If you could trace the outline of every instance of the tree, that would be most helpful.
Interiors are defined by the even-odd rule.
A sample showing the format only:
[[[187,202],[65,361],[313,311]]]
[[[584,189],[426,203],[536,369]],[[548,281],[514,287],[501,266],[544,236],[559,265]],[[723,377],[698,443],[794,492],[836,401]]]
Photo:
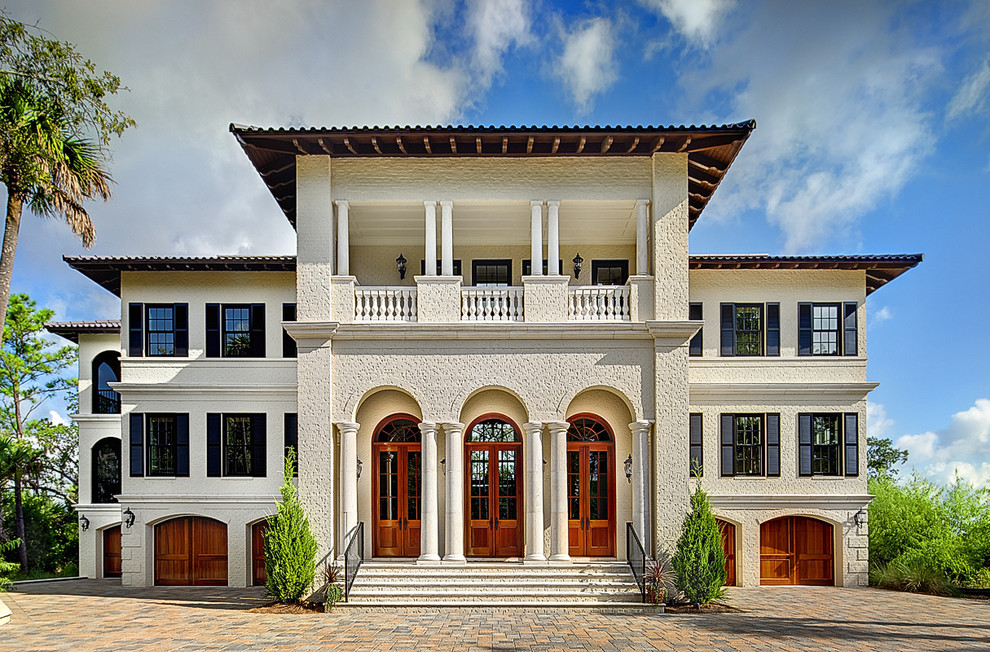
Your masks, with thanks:
[[[313,583],[315,576],[315,561],[317,545],[311,531],[309,523],[292,481],[296,455],[290,450],[285,459],[284,480],[281,490],[282,502],[277,505],[277,514],[264,533],[265,562],[267,577],[266,590],[280,602],[297,602]]]
[[[702,489],[699,481],[691,498],[691,511],[685,518],[681,535],[677,543],[676,553],[672,561],[676,576],[676,586],[690,602],[696,605],[710,602],[721,595],[726,578],[725,561],[720,532],[706,493]]]
[[[108,72],[100,72],[92,62],[82,57],[71,44],[49,39],[37,26],[25,26],[0,12],[0,181],[7,189],[6,219],[0,261],[0,314],[6,314],[22,211],[25,205],[34,213],[47,217],[62,217],[87,248],[95,242],[95,229],[83,203],[87,199],[110,199],[112,178],[105,167],[110,139],[137,123],[121,112],[111,110],[104,99],[125,89],[118,78]]]
[[[4,337],[0,353],[0,430],[23,446],[31,446],[40,453],[33,455],[29,466],[18,465],[13,468],[16,536],[20,539],[19,560],[23,571],[27,570],[28,562],[23,509],[23,491],[26,479],[33,478],[36,488],[43,488],[38,483],[46,457],[43,445],[45,439],[54,436],[50,422],[31,418],[44,401],[75,387],[75,380],[60,376],[64,370],[75,365],[77,357],[75,346],[58,347],[40,336],[45,324],[55,314],[50,309],[39,309],[27,295],[19,294],[11,297],[4,327]]]
[[[894,447],[892,441],[887,438],[881,438],[867,437],[868,448],[867,452],[868,464],[868,476],[872,478],[895,478],[898,473],[897,466],[907,462],[909,452]]]

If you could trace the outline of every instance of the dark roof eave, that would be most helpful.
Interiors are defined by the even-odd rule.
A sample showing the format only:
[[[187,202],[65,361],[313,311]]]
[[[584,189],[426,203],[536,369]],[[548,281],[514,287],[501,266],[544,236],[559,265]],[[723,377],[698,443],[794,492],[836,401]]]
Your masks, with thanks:
[[[45,324],[45,329],[49,332],[62,337],[78,345],[79,334],[100,333],[119,333],[121,326],[120,320],[95,320],[97,321],[75,322],[50,322]]]

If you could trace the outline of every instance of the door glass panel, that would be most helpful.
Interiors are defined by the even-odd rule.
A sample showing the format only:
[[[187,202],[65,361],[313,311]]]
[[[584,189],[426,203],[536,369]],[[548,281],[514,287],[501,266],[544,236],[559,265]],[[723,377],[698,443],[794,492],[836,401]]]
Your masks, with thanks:
[[[607,520],[609,516],[609,502],[608,451],[591,451],[589,460],[592,471],[590,486],[590,518],[594,520]]]
[[[408,500],[407,505],[407,519],[415,521],[420,520],[420,515],[421,503],[420,498],[421,476],[421,451],[409,451],[407,458],[407,496]]]
[[[471,450],[470,455],[470,508],[472,520],[489,520],[489,450]]]
[[[379,520],[395,520],[399,518],[398,501],[398,453],[394,451],[380,451],[379,456]]]
[[[575,450],[571,450],[567,452],[567,476],[568,498],[568,519],[577,521],[580,517],[580,451]]]
[[[517,450],[498,450],[499,493],[499,520],[517,520],[517,485],[516,462]]]

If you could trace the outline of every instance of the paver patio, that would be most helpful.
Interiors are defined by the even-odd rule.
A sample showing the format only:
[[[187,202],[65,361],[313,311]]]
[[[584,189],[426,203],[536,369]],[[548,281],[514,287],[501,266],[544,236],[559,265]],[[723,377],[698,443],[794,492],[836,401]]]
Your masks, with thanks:
[[[731,588],[728,601],[745,612],[701,615],[629,615],[596,613],[583,610],[545,612],[506,609],[376,610],[340,609],[330,614],[264,614],[245,611],[266,602],[262,589],[188,588],[125,589],[115,580],[81,580],[28,585],[0,597],[12,610],[12,622],[0,629],[0,650],[270,649],[501,650],[511,649],[698,650],[922,650],[990,649],[990,601],[952,599],[875,590],[820,587]]]

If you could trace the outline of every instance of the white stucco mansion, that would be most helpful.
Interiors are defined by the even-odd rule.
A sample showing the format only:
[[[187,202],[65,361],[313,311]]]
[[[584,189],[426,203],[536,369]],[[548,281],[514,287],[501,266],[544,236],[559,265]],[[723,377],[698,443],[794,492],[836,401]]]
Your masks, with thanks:
[[[498,562],[533,567],[627,560],[633,530],[651,555],[673,549],[699,470],[723,529],[730,584],[867,584],[866,396],[877,384],[867,381],[866,296],[921,261],[921,255],[843,256],[689,255],[689,233],[756,123],[709,127],[623,127],[229,128],[297,233],[297,256],[139,257],[65,257],[68,264],[121,299],[121,320],[51,324],[49,329],[79,343],[80,571],[89,577],[121,576],[123,584],[257,584],[265,574],[259,535],[279,493],[286,447],[298,446],[298,487],[324,558],[340,556],[360,529],[365,560],[408,560],[409,568]]]

